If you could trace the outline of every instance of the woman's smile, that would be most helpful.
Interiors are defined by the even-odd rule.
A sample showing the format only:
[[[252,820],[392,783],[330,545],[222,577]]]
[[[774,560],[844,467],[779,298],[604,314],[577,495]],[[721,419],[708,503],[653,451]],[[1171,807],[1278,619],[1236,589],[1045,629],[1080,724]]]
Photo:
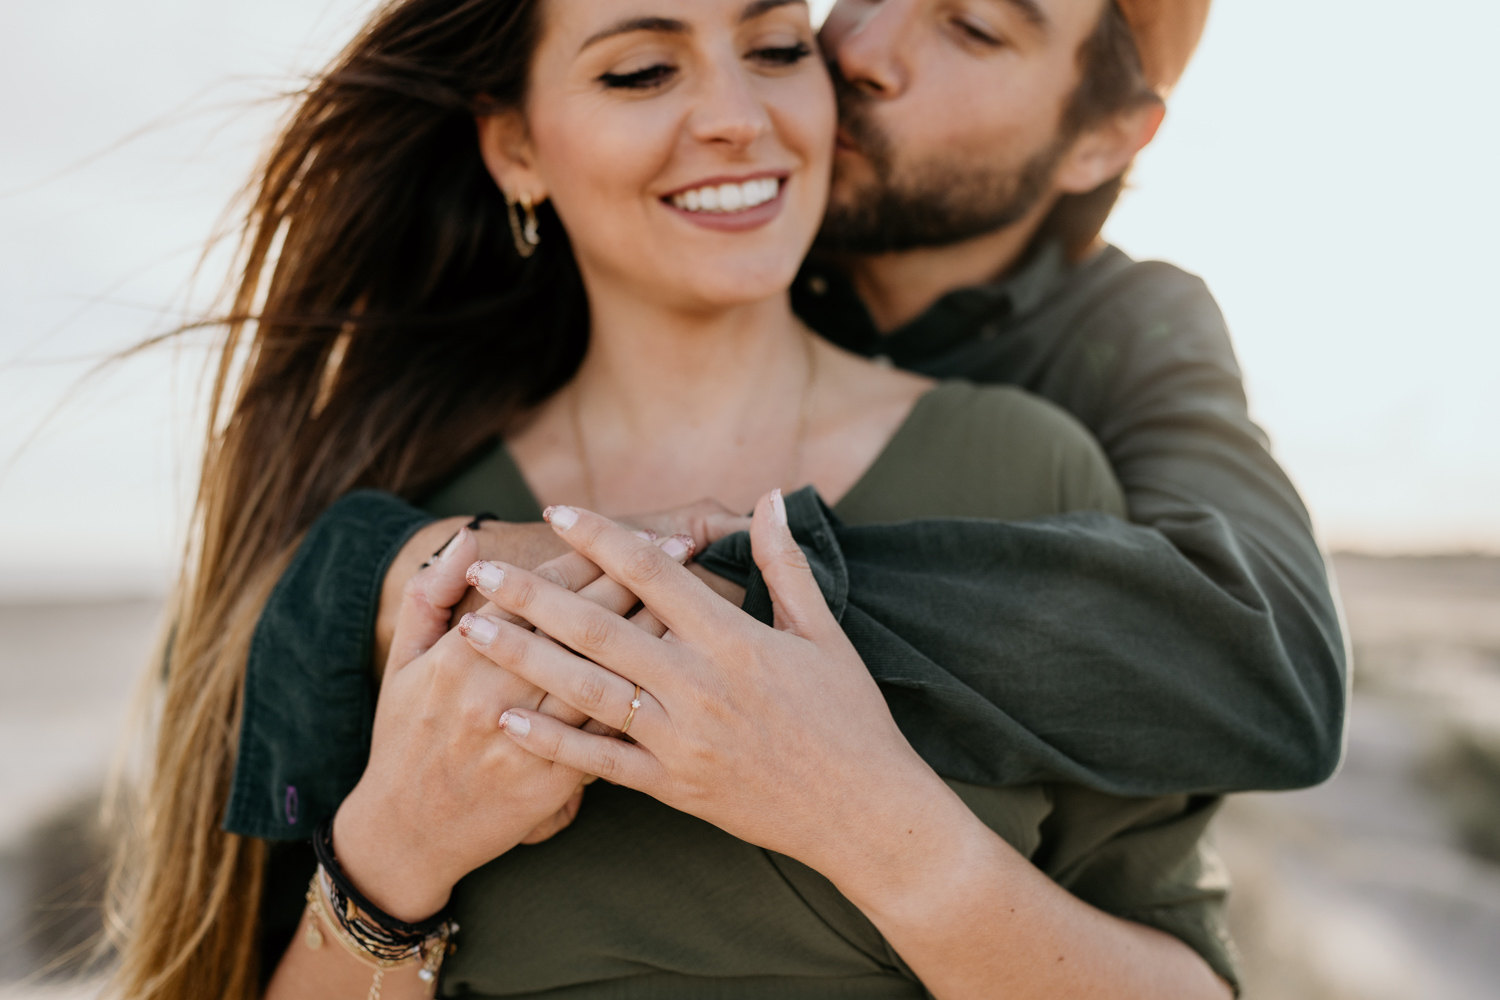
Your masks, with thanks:
[[[759,173],[746,178],[716,177],[697,182],[692,186],[666,195],[660,200],[669,210],[703,228],[728,232],[746,231],[764,226],[778,216],[786,203],[783,195],[789,175],[786,171]]]

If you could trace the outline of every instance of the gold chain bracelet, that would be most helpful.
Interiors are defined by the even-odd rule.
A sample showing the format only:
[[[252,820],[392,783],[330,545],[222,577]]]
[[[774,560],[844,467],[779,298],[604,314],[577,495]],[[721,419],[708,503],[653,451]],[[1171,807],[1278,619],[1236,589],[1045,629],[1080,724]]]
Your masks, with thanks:
[[[373,979],[367,1000],[380,1000],[384,977],[387,971],[421,964],[418,976],[427,986],[427,996],[434,996],[441,967],[448,952],[454,947],[450,939],[456,927],[447,922],[408,956],[394,960],[379,958],[367,951],[329,912],[331,905],[324,881],[326,877],[321,866],[309,882],[306,897],[310,914],[304,941],[310,950],[321,950],[324,943],[323,925],[352,957],[373,971]]]

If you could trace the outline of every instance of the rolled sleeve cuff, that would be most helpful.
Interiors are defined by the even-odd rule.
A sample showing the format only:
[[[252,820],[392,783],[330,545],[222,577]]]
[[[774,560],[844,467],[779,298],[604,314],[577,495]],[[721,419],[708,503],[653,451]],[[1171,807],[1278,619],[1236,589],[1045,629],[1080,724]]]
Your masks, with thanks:
[[[405,543],[434,517],[391,494],[366,489],[349,494],[330,507],[310,528],[258,619],[248,656],[238,753],[224,829],[235,834],[273,840],[306,840],[322,820],[331,815],[361,777],[368,757],[376,693],[370,664],[374,628],[386,572]]]

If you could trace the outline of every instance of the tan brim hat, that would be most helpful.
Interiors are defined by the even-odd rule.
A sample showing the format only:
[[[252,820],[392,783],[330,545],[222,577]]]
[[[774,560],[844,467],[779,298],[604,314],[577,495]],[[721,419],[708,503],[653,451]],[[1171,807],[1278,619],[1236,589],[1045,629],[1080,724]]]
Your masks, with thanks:
[[[1178,82],[1201,38],[1209,12],[1210,0],[1116,0],[1134,35],[1147,81],[1158,94],[1165,97]]]

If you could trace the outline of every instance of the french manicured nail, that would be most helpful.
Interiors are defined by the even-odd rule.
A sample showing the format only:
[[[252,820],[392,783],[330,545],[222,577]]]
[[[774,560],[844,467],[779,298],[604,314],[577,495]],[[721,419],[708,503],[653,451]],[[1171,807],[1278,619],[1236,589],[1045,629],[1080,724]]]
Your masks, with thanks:
[[[498,635],[499,626],[496,621],[474,613],[468,613],[461,620],[458,627],[461,635],[481,646],[489,646]]]
[[[434,561],[439,563],[444,562],[459,548],[468,535],[468,531],[467,527],[462,527],[441,551]]]
[[[657,533],[650,529],[643,529],[633,533],[638,537],[644,540],[655,542],[659,537]]]
[[[471,565],[466,574],[467,582],[480,589],[491,592],[497,591],[503,584],[505,577],[505,571],[493,563],[485,561],[479,561]]]
[[[508,711],[503,713],[499,721],[499,728],[521,738],[528,736],[531,727],[530,720]]]
[[[771,496],[771,503],[773,516],[777,524],[784,527],[788,524],[788,519],[782,490],[778,487],[773,490]]]
[[[547,508],[544,512],[544,519],[560,530],[565,531],[576,525],[578,518],[578,512],[571,507],[562,505],[555,505]]]
[[[684,560],[694,551],[695,544],[690,536],[682,535],[674,535],[661,544],[661,551],[673,559]]]

